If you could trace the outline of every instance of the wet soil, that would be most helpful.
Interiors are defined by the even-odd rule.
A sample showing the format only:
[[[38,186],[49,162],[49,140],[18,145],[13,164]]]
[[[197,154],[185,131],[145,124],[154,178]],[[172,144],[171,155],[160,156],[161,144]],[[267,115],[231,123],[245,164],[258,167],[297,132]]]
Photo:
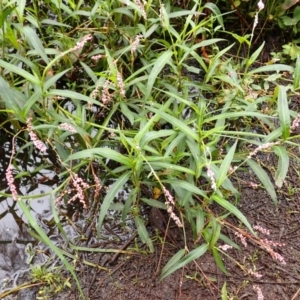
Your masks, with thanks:
[[[98,255],[93,254],[88,258],[100,266],[105,266],[108,270],[104,271],[82,265],[78,274],[85,293],[86,299],[98,300],[123,299],[139,300],[146,299],[152,300],[161,299],[187,300],[206,299],[221,299],[222,288],[226,281],[227,297],[222,299],[239,299],[250,300],[258,299],[289,300],[300,299],[300,221],[299,217],[300,209],[300,194],[297,185],[300,177],[292,167],[288,179],[282,189],[278,191],[278,206],[274,205],[267,193],[261,188],[253,189],[244,182],[260,182],[250,173],[239,175],[244,179],[239,182],[242,188],[242,195],[238,207],[247,218],[252,226],[260,226],[270,231],[270,235],[259,233],[259,237],[278,243],[272,248],[284,258],[286,265],[275,259],[265,250],[246,238],[247,246],[245,246],[229,227],[225,227],[223,232],[240,246],[242,250],[228,249],[222,257],[228,274],[227,275],[219,270],[210,252],[161,281],[160,276],[162,268],[175,253],[185,246],[178,233],[176,246],[167,238],[164,244],[161,232],[154,231],[152,236],[155,246],[155,253],[149,253],[147,248],[136,237],[126,249],[136,253],[131,255],[121,254],[112,261],[113,255]],[[78,291],[74,290],[64,293],[64,299],[79,299]],[[243,228],[235,217],[230,216],[227,221],[237,228]],[[192,239],[187,231],[187,244],[190,250],[194,248]],[[261,290],[263,297],[258,294],[257,287]],[[177,229],[172,228],[172,233],[176,234]],[[254,277],[253,272],[261,275]]]

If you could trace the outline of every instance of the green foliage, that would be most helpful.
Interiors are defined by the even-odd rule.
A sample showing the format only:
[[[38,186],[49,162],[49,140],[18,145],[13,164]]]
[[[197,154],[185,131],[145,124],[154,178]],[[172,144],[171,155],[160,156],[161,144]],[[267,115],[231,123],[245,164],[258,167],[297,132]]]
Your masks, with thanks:
[[[62,277],[61,271],[60,268],[51,268],[51,269],[46,266],[37,265],[33,267],[31,267],[31,274],[32,280],[35,284],[37,282],[41,284],[42,284],[42,286],[39,291],[39,295],[37,299],[46,299],[50,297],[52,296],[50,295],[55,295],[62,291],[65,287],[71,287],[69,281]]]
[[[289,93],[299,90],[299,73],[293,67],[281,64],[274,64],[258,67],[256,63],[263,49],[264,43],[250,56],[241,60],[229,56],[233,44],[223,47],[224,40],[213,37],[220,29],[224,30],[223,16],[216,5],[195,0],[188,8],[181,8],[168,2],[163,6],[157,1],[148,2],[145,7],[138,7],[134,1],[91,1],[83,7],[83,1],[68,1],[68,5],[60,1],[47,1],[44,10],[39,7],[4,6],[0,22],[7,23],[1,37],[3,42],[0,80],[1,114],[7,116],[12,126],[11,133],[27,141],[24,149],[34,151],[25,126],[26,121],[32,116],[32,129],[55,155],[60,167],[60,185],[50,194],[66,204],[71,198],[64,192],[74,184],[77,174],[98,190],[97,180],[109,187],[100,198],[101,206],[98,215],[97,231],[100,237],[103,222],[119,191],[125,186],[132,191],[126,203],[120,203],[123,222],[128,214],[132,214],[141,240],[153,251],[153,245],[139,211],[143,203],[166,209],[170,203],[170,194],[174,199],[178,218],[182,225],[191,227],[196,246],[188,253],[182,248],[162,270],[163,278],[211,250],[220,269],[226,272],[217,249],[219,239],[235,246],[233,241],[221,233],[224,219],[231,213],[253,234],[251,225],[237,206],[239,194],[231,179],[243,165],[251,168],[276,204],[276,192],[268,175],[260,163],[254,161],[258,150],[274,152],[279,158],[275,179],[279,188],[286,177],[289,160],[285,143],[291,140],[291,112],[288,105]],[[76,280],[75,273],[62,254],[36,223],[22,199],[20,204],[36,233],[63,261]],[[161,188],[165,204],[156,202],[151,196],[152,187]],[[294,84],[281,85],[284,79],[283,72],[294,73]],[[86,193],[85,199],[77,198],[85,206],[91,189],[82,185],[82,195]],[[241,38],[236,33],[233,37],[251,47],[251,36]],[[201,54],[204,47],[211,49],[208,58]],[[56,20],[49,20],[47,10],[58,16]],[[61,128],[62,123],[72,127],[72,131]],[[206,16],[202,13],[207,9],[212,13]],[[219,214],[215,212],[216,205],[222,210]],[[226,285],[222,297],[226,299]],[[206,38],[199,41],[199,35]],[[10,47],[16,48],[12,54]],[[280,127],[275,126],[278,119]],[[94,59],[97,54],[102,58]]]

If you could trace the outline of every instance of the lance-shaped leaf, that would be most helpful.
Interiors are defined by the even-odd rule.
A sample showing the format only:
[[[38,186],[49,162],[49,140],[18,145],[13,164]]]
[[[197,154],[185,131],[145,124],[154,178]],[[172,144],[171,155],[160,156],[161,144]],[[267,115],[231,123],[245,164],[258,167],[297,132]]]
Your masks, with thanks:
[[[268,175],[263,169],[262,167],[252,160],[248,158],[247,162],[248,164],[260,180],[263,185],[269,194],[275,205],[276,203],[277,205],[277,197],[276,192],[272,183]]]

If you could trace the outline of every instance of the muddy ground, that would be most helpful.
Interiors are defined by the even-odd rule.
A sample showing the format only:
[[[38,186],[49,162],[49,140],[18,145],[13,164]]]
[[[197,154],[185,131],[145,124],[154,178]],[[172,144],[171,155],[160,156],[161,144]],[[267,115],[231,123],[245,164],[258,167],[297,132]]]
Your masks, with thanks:
[[[109,272],[81,266],[81,270],[78,274],[87,299],[99,300],[122,299],[138,300],[147,299],[151,300],[164,299],[184,300],[209,299],[221,299],[222,289],[225,281],[227,288],[227,299],[250,300],[258,299],[287,300],[300,299],[300,235],[299,231],[300,223],[299,215],[300,209],[300,195],[298,187],[299,175],[295,167],[290,169],[289,175],[284,187],[278,191],[278,206],[274,205],[267,193],[261,188],[253,189],[245,183],[250,181],[259,183],[255,176],[250,173],[241,175],[246,179],[239,181],[242,191],[239,208],[253,226],[258,225],[270,231],[269,235],[260,233],[260,237],[281,244],[272,248],[283,257],[287,264],[283,264],[275,259],[266,251],[248,239],[246,248],[229,227],[225,227],[223,232],[240,245],[241,250],[229,249],[222,257],[229,275],[221,272],[217,267],[211,254],[207,253],[196,261],[179,270],[164,280],[160,282],[160,273],[162,268],[175,253],[183,246],[183,242],[178,238],[177,243],[180,245],[174,245],[169,240],[164,244],[154,231],[153,238],[155,242],[155,253],[147,253],[147,248],[137,241],[141,252],[134,255],[121,255],[110,264],[112,256],[104,255],[94,255],[92,260],[108,268]],[[76,290],[65,294],[65,299],[80,299]],[[226,220],[238,228],[243,228],[236,218],[231,216]],[[192,239],[188,237],[190,249],[193,249]],[[258,278],[252,274],[250,270],[259,274]],[[261,290],[263,297],[258,294],[257,287]],[[133,243],[126,250],[136,247]]]

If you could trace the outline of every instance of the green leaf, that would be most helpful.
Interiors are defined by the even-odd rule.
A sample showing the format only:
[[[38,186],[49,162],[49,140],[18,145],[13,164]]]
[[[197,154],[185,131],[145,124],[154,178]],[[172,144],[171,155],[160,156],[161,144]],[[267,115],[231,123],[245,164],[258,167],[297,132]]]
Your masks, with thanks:
[[[235,153],[237,142],[237,140],[232,147],[230,149],[223,160],[219,169],[216,175],[216,179],[217,187],[219,188],[223,183],[228,176],[228,171],[233,159]]]
[[[174,129],[178,129],[183,132],[187,135],[194,139],[195,141],[199,141],[199,136],[193,129],[188,126],[182,121],[168,114],[161,110],[159,110],[153,107],[148,107],[147,105],[147,109],[154,112],[161,117],[166,121],[170,123],[174,126]]]
[[[229,245],[238,250],[240,250],[240,246],[234,242],[226,236],[221,233],[220,232],[220,237],[218,238],[224,242],[224,243]]]
[[[48,19],[44,19],[41,21],[41,25],[42,24],[53,26],[64,27],[68,28],[72,28],[73,27],[64,23],[59,22],[54,20]]]
[[[278,86],[277,86],[275,90],[275,94],[278,93],[278,111],[280,123],[280,126],[282,130],[282,137],[285,141],[290,135],[290,126],[291,122],[290,117],[289,108],[286,90],[286,87],[280,85]]]
[[[239,197],[240,194],[234,186],[229,178],[225,178],[222,184],[222,187],[227,190],[232,192],[236,197]],[[215,164],[211,163],[210,166],[214,174],[218,174],[220,171],[220,170]]]
[[[96,84],[97,84],[98,79],[96,75],[95,74],[95,73],[88,65],[81,61],[80,62],[81,65],[85,71],[93,81],[95,85]]]
[[[219,238],[221,230],[221,226],[217,220],[213,217],[212,216],[211,226],[212,224],[211,232],[210,230],[211,236],[209,242],[209,248],[210,250],[214,248]]]
[[[9,24],[7,24],[6,29],[5,36],[12,44],[15,48],[15,49],[19,49],[20,47],[20,43],[19,43],[16,35],[14,30],[13,30]]]
[[[164,267],[162,270],[162,275],[166,272],[173,266],[183,257],[185,253],[185,249],[181,249],[174,255],[173,256]]]
[[[299,88],[300,84],[300,55],[297,55],[297,59],[296,61],[295,68],[293,76],[294,76],[293,86],[294,90],[297,90]]]
[[[247,69],[255,62],[257,58],[260,54],[265,44],[265,42],[263,42],[261,46],[255,51],[247,61],[246,66]]]
[[[136,216],[135,219],[135,225],[136,223],[138,233],[143,243],[147,244],[149,248],[152,253],[154,252],[154,249],[152,241],[145,226],[144,221],[138,216]]]
[[[17,15],[18,13],[19,22],[23,23],[24,21],[24,19],[25,13],[24,13],[26,5],[26,0],[17,0],[19,1],[15,1],[18,5],[16,7]]]
[[[205,215],[202,209],[198,208],[196,211],[195,216],[194,216],[196,220],[196,234],[199,235],[203,229],[204,228],[205,220]]]
[[[154,170],[164,170],[166,169],[171,172],[174,171],[178,171],[182,173],[190,174],[191,175],[195,175],[195,172],[192,170],[188,168],[178,165],[173,164],[160,161],[158,162],[150,162],[151,168],[152,166]]]
[[[1,66],[5,69],[13,73],[15,73],[23,77],[32,83],[38,85],[36,86],[40,86],[41,83],[39,79],[23,69],[19,67],[12,64],[6,62],[0,59],[0,66]]]
[[[95,157],[99,156],[103,157],[107,159],[111,159],[129,167],[133,166],[132,165],[132,161],[131,159],[124,156],[120,153],[112,149],[108,148],[94,148],[92,149],[88,149],[80,151],[69,156],[65,161],[66,162],[71,160],[84,159],[91,159]]]
[[[283,71],[287,71],[291,73],[293,73],[294,69],[293,67],[287,65],[281,64],[272,64],[274,65],[269,65],[260,67],[250,71],[247,73],[250,74],[261,73],[274,71],[276,72]]]
[[[196,166],[195,173],[195,177],[198,179],[200,177],[202,170],[204,162],[204,160],[202,156],[201,158],[200,152],[200,148],[198,144],[193,140],[188,140],[188,138],[186,142],[194,160]]]
[[[14,6],[10,6],[12,7],[6,7],[4,10],[1,6],[2,10],[0,13],[0,22],[1,30],[4,26],[4,24],[8,15],[17,7]],[[2,2],[1,5],[2,7]]]
[[[217,19],[217,20],[224,30],[223,16],[222,18],[223,15],[220,10],[215,4],[211,2],[207,2],[206,4],[205,2],[204,8],[206,8],[212,11],[213,12]]]
[[[152,207],[160,208],[161,209],[166,210],[167,208],[165,204],[159,201],[153,199],[141,198],[142,201],[148,205]]]
[[[151,118],[146,124],[141,127],[139,131],[136,135],[134,139],[135,139],[136,143],[139,143],[144,136],[149,130],[152,125],[159,120],[159,114],[157,114]],[[169,107],[172,102],[172,101],[171,97],[165,104],[160,107],[160,110],[165,110]],[[156,111],[158,111],[157,109]]]
[[[121,218],[123,223],[125,224],[126,219],[128,215],[130,209],[132,205],[136,200],[136,198],[139,192],[139,188],[135,187],[136,188],[132,189],[128,197],[125,202],[122,212],[122,216]]]
[[[132,126],[134,122],[135,121],[135,117],[133,112],[127,107],[129,106],[124,103],[120,103],[120,109],[121,111],[124,115],[129,121]]]
[[[149,75],[145,93],[145,98],[147,101],[150,96],[151,95],[153,86],[159,74],[173,54],[171,50],[168,50],[161,55],[159,57],[156,61]]]
[[[160,131],[155,131],[147,132],[140,142],[140,146],[142,147],[147,144],[152,140],[157,139],[161,137],[164,137],[169,136],[175,133],[177,133],[173,130],[158,130]]]
[[[0,94],[1,98],[5,103],[6,108],[10,109],[17,113],[21,112],[20,111],[20,108],[22,108],[26,102],[26,99],[22,99],[22,97],[19,102],[18,99],[15,94],[19,94],[19,92],[11,88],[8,83],[4,80],[2,76],[0,76]],[[23,94],[20,93],[21,97]]]
[[[108,192],[105,197],[101,206],[97,227],[97,234],[98,238],[100,236],[100,232],[104,219],[111,204],[119,190],[123,187],[130,177],[132,172],[128,172],[124,174],[113,183],[110,187]]]
[[[162,271],[162,275],[161,279],[163,279],[165,278],[177,270],[185,266],[190,262],[197,259],[207,252],[208,248],[208,244],[204,244],[199,247],[198,247],[189,253],[183,258],[179,260],[171,266],[168,264],[164,267]],[[179,255],[175,258],[178,258],[182,252],[179,252],[175,255]],[[166,267],[168,266],[169,268],[167,269]]]
[[[66,98],[70,98],[78,100],[80,100],[92,103],[98,105],[99,105],[99,102],[96,100],[82,94],[69,90],[52,89],[48,92],[47,96],[60,96]],[[0,60],[0,64],[1,66],[1,62]]]
[[[211,60],[209,65],[208,70],[205,76],[205,83],[207,83],[211,78],[214,75],[216,67],[222,64],[221,60],[220,62],[220,57],[224,56],[222,55],[224,54],[234,46],[234,43],[226,48],[218,52]]]
[[[212,250],[215,261],[218,267],[223,273],[228,274],[228,273],[225,267],[221,257],[217,248],[215,246]]]
[[[190,182],[180,180],[178,179],[164,179],[166,180],[162,180],[162,182],[168,183],[172,185],[173,186],[177,186],[187,190],[195,194],[200,195],[206,199],[207,199],[207,196],[204,191],[201,190],[193,184],[189,183]]]
[[[236,216],[250,231],[250,232],[254,234],[254,232],[251,226],[246,217],[242,214],[238,208],[225,199],[216,194],[215,193],[212,197],[213,200],[221,206]]]
[[[26,26],[22,28],[21,31],[26,37],[26,41],[30,44],[33,49],[36,50],[37,54],[41,56],[44,61],[48,64],[50,61],[47,55],[40,39],[36,33],[31,27],[27,26]]]
[[[272,183],[268,175],[262,168],[262,167],[252,160],[248,158],[247,163],[251,168],[260,180],[263,185],[269,194],[275,205],[277,205],[277,197],[276,192]]]
[[[281,188],[283,184],[288,171],[289,165],[289,156],[287,152],[285,147],[281,146],[273,146],[274,152],[278,157],[279,158],[278,163],[277,169],[275,175],[275,184],[280,188]]]
[[[221,294],[221,300],[228,300],[228,295],[227,290],[226,283],[225,281],[222,287]]]

